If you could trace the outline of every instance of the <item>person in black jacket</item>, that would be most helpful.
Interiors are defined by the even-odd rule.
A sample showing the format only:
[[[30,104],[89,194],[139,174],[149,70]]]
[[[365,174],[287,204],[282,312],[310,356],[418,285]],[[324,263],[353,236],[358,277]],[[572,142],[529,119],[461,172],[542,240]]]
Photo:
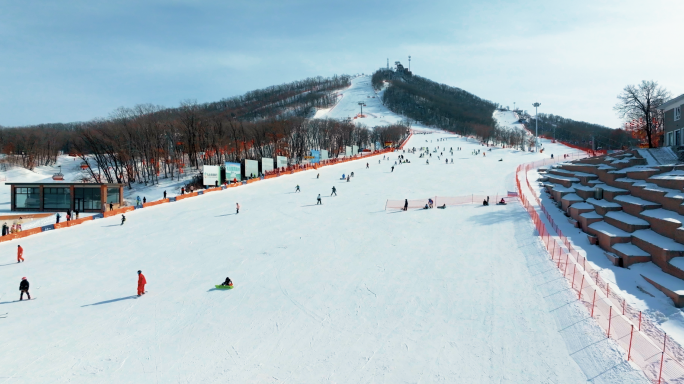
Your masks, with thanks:
[[[3,236],[7,235],[9,231],[9,227],[8,227],[7,223],[4,223],[2,227],[2,236]]]
[[[25,276],[23,277],[21,282],[19,288],[21,292],[20,296],[20,300],[23,300],[23,296],[25,292],[26,293],[29,301],[31,298],[29,291],[28,293],[29,287],[29,283]]]

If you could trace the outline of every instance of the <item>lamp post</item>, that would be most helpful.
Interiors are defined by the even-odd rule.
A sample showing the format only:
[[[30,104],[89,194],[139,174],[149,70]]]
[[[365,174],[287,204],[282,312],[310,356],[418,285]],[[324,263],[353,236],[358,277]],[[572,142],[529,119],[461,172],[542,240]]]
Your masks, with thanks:
[[[542,105],[538,102],[536,102],[532,105],[535,107],[535,150],[538,151],[538,114],[537,110],[540,105]]]

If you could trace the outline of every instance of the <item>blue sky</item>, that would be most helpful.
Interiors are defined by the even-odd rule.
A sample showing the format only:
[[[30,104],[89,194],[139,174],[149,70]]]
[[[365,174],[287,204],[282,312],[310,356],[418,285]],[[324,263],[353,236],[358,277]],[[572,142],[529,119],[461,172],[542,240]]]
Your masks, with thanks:
[[[83,1],[35,2],[0,2],[0,125],[11,126],[52,122],[84,121],[105,116],[118,107],[146,103],[177,107],[181,100],[213,101],[272,85],[319,75],[370,73],[390,60],[406,62],[408,54],[412,56],[411,66],[416,74],[463,89],[508,107],[515,104],[529,109],[534,101],[542,102],[541,112],[617,127],[621,124],[612,108],[622,87],[645,80],[656,80],[675,96],[684,93],[684,50],[681,41],[684,24],[684,2],[679,0],[621,1],[470,1],[303,1]]]

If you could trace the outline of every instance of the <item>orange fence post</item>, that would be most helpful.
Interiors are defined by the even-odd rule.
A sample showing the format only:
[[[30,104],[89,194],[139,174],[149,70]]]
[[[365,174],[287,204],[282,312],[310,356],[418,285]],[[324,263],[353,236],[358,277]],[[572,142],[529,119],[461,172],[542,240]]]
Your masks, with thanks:
[[[582,280],[580,285],[579,290],[578,300],[581,300],[581,296],[583,283],[584,279],[584,274],[582,274]]]
[[[595,306],[596,290],[594,290],[593,300],[592,303],[592,307],[591,316],[593,319],[594,310]]]
[[[663,350],[661,354],[661,360],[660,371],[658,379],[658,383],[662,382],[661,381],[662,375],[662,370],[664,359],[665,348],[667,339],[667,335],[666,333],[664,337]]]
[[[633,334],[633,330],[634,328],[632,323],[631,328],[630,339],[629,343],[628,354],[628,361],[630,360],[631,354],[631,350]]]
[[[574,264],[573,267],[573,276],[571,286],[571,288],[575,289],[574,288],[574,283],[576,267],[576,264]]]
[[[610,336],[611,325],[612,315],[612,304],[609,308],[609,315],[608,332],[608,339]]]

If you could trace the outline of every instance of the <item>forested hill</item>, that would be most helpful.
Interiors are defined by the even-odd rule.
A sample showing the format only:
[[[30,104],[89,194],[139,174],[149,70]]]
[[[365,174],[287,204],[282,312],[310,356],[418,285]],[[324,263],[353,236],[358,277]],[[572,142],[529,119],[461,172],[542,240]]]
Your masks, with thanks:
[[[446,130],[463,134],[477,134],[483,131],[489,131],[495,127],[493,113],[498,104],[480,98],[462,89],[438,83],[422,77],[389,70],[379,70],[374,73],[372,78],[373,86],[377,89],[382,88],[384,81],[388,86],[383,95],[383,103],[392,111],[406,116],[422,124],[441,128]]]
[[[509,129],[497,126],[492,114],[499,104],[478,97],[462,89],[438,83],[403,70],[396,71],[381,69],[373,73],[372,82],[376,91],[385,88],[382,100],[387,107],[394,112],[405,116],[422,124],[466,135],[473,135],[483,140],[490,140],[524,148],[525,141]],[[617,149],[634,146],[638,143],[629,133],[621,129],[614,129],[596,124],[578,121],[554,115],[539,114],[539,135],[554,138],[582,147],[592,148],[592,136],[595,142],[595,147],[601,147],[605,149]],[[534,132],[535,120],[529,116],[521,116],[527,128]]]
[[[546,114],[538,113],[538,123],[533,116],[528,119],[528,126],[534,132],[536,122],[539,135],[557,139],[575,145],[586,148],[592,148],[592,137],[595,142],[593,148],[612,149],[620,149],[624,147],[630,147],[638,145],[638,140],[632,137],[629,132],[622,129],[613,129],[601,125],[578,121],[551,114]]]

